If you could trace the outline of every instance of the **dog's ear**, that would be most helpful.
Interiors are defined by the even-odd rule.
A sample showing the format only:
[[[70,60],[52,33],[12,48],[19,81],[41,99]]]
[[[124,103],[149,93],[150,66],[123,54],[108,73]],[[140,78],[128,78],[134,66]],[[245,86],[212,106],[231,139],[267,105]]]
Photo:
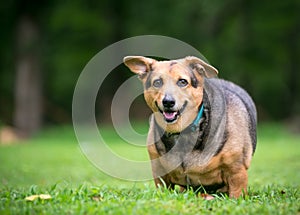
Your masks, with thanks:
[[[193,70],[197,71],[200,75],[205,77],[208,78],[213,78],[217,76],[218,74],[218,70],[212,66],[200,59],[196,57],[192,56],[189,56],[184,59],[191,68]]]
[[[152,70],[152,64],[157,61],[156,60],[149,58],[141,56],[126,56],[128,57],[124,57],[123,61],[126,66],[133,72],[137,74],[138,74],[139,78],[142,79],[146,77],[148,72],[151,70]]]

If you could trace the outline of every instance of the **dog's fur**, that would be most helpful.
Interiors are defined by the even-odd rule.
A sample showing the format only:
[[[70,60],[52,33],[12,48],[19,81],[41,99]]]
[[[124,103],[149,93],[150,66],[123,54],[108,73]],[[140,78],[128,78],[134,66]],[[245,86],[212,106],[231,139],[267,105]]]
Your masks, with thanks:
[[[157,61],[151,58],[139,56],[129,56],[124,58],[125,65],[129,67],[132,72],[138,74],[144,86],[144,95],[146,102],[154,113],[150,121],[150,128],[147,142],[147,146],[151,161],[153,177],[157,186],[165,185],[172,190],[176,184],[183,189],[191,187],[199,191],[205,189],[206,192],[225,192],[235,198],[247,193],[248,177],[247,173],[256,145],[256,111],[254,103],[248,94],[241,88],[230,82],[215,78],[218,72],[215,68],[196,57],[187,57],[179,60]],[[205,107],[200,119],[196,120],[201,105]]]

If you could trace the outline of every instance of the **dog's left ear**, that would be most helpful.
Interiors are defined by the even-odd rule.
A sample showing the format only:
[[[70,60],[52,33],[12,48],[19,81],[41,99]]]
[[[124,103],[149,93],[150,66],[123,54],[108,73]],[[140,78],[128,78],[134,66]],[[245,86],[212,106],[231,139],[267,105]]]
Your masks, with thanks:
[[[123,61],[124,63],[130,70],[138,75],[140,79],[144,79],[147,75],[150,70],[151,70],[152,64],[156,62],[156,60],[149,58],[141,56],[126,56],[128,57],[124,57]]]
[[[185,58],[185,60],[187,63],[192,69],[192,70],[196,70],[199,74],[207,78],[213,78],[217,76],[218,74],[218,70],[212,66],[208,64],[202,60],[196,57],[192,56],[189,56]]]

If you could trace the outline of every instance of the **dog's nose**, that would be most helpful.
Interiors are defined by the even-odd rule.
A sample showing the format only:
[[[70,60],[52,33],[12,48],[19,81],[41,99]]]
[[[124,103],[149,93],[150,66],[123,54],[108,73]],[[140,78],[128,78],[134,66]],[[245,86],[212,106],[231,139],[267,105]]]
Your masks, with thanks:
[[[167,108],[172,108],[175,104],[175,99],[170,95],[165,95],[165,96],[162,102],[164,107]]]

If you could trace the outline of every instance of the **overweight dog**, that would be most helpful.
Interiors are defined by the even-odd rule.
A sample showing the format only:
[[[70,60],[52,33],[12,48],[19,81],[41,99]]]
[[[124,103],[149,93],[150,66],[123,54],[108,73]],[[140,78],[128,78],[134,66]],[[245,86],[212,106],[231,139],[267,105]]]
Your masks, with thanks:
[[[248,177],[247,173],[256,145],[256,108],[250,96],[240,87],[230,82],[215,78],[218,73],[216,69],[199,58],[190,56],[182,59],[165,61],[158,61],[154,59],[140,56],[126,56],[124,60],[125,65],[133,72],[138,75],[144,86],[144,99],[153,112],[150,121],[150,127],[147,142],[147,148],[151,160],[152,172],[156,186],[165,186],[173,190],[175,185],[179,185],[182,190],[192,187],[195,191],[211,193],[220,192],[227,193],[231,197],[237,198],[247,192]]]

